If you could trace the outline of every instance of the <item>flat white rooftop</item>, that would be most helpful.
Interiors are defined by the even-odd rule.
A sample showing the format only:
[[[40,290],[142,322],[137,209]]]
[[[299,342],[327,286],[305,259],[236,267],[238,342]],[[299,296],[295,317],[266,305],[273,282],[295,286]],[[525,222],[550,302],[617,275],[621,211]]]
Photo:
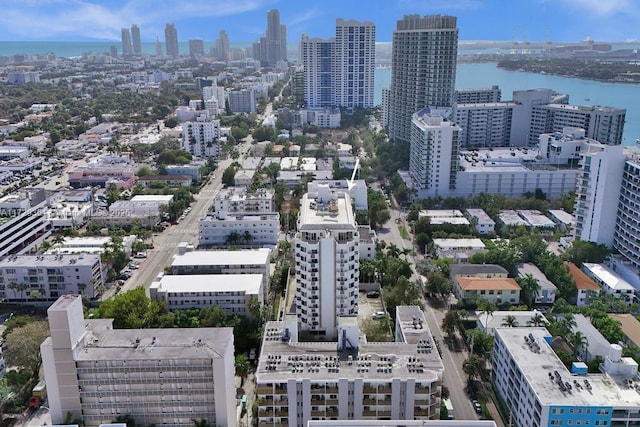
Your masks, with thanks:
[[[587,270],[586,272],[599,280],[611,289],[615,290],[635,292],[635,288],[628,282],[612,270],[602,264],[590,263],[583,263],[583,268]]]
[[[466,211],[468,215],[478,218],[479,223],[482,224],[494,224],[495,226],[495,221],[482,209],[476,208],[478,209],[467,209]]]
[[[534,210],[519,210],[518,213],[530,226],[538,228],[551,228],[555,227],[555,223],[550,219],[544,215],[540,211]]]
[[[470,248],[476,248],[480,249],[485,248],[485,244],[483,243],[481,239],[476,239],[473,238],[469,239],[433,239],[434,245],[441,248],[463,248],[461,249]]]
[[[216,293],[223,292],[243,292],[246,294],[259,294],[263,277],[261,274],[232,274],[228,275],[164,275],[156,287],[169,293],[184,292],[182,293],[212,292]]]
[[[195,266],[199,265],[208,266],[214,265],[227,266],[254,265],[266,265],[269,261],[270,249],[257,249],[255,250],[237,250],[233,251],[227,250],[213,251],[188,251],[181,255],[175,255],[172,263],[172,267],[189,266]]]
[[[305,194],[301,200],[301,204],[299,222],[300,226],[298,231],[305,231],[305,228],[316,229],[320,227],[333,229],[338,228],[351,229],[356,230],[354,217],[349,196],[343,192],[339,194],[334,194],[334,199],[323,201],[309,197],[309,194]]]
[[[173,199],[173,195],[137,195],[132,197],[130,201],[136,203],[168,203]]]
[[[640,406],[640,394],[632,387],[625,386],[623,377],[600,374],[573,375],[564,365],[546,341],[546,337],[551,337],[546,328],[538,327],[520,328],[499,327],[495,331],[496,339],[502,340],[526,379],[532,387],[542,405],[565,406],[610,406],[615,407]],[[559,373],[563,382],[568,382],[573,388],[569,391],[562,391],[556,381],[551,379],[550,374],[554,374],[555,370]],[[531,334],[540,348],[539,352],[535,352],[530,349],[524,337]],[[590,383],[591,391],[585,387],[585,378]],[[581,387],[575,386],[574,379]]]
[[[562,224],[569,225],[573,225],[575,222],[573,215],[568,213],[563,210],[549,210],[548,212],[551,217]]]
[[[525,220],[521,218],[515,210],[503,210],[499,212],[499,218],[506,226],[513,225],[526,225],[524,226],[530,225]]]

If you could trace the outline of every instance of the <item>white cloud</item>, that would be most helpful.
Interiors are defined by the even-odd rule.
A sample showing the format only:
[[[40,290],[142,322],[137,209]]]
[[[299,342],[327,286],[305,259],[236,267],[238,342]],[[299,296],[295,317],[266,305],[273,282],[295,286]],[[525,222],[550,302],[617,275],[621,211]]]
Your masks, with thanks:
[[[11,34],[30,39],[42,39],[71,37],[81,35],[89,38],[115,40],[120,39],[120,29],[136,22],[144,31],[145,27],[154,28],[160,23],[173,22],[181,19],[229,16],[267,7],[274,0],[237,0],[233,1],[213,0],[185,0],[178,2],[171,0],[127,0],[118,4],[110,1],[100,2],[93,0],[24,0],[20,2],[10,3],[3,6],[0,16],[0,26],[5,34]]]
[[[322,12],[318,9],[314,7],[314,8],[308,10],[303,13],[299,14],[293,16],[287,20],[287,26],[296,26],[322,15]]]
[[[602,16],[607,16],[622,13],[628,13],[632,11],[638,12],[638,3],[633,0],[560,0],[560,2],[572,8],[583,12],[584,13],[593,13]]]

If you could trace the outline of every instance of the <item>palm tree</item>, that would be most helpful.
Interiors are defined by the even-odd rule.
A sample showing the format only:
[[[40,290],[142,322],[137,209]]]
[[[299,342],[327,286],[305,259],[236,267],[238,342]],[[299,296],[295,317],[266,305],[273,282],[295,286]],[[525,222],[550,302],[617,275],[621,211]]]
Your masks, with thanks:
[[[246,230],[242,235],[242,240],[247,244],[249,244],[254,238],[250,231]]]
[[[20,292],[20,299],[24,299],[24,292],[26,291],[27,287],[28,286],[24,283],[12,282],[7,285],[7,287],[13,291],[14,297],[15,299],[17,292]]]
[[[518,321],[517,321],[515,316],[511,315],[507,315],[503,320],[501,324],[501,326],[506,327],[517,327],[518,325]]]
[[[228,235],[227,236],[225,240],[226,245],[231,246],[233,246],[237,244],[240,239],[240,235],[237,231],[233,231]]]
[[[48,240],[44,240],[40,246],[39,252],[41,253],[45,253],[46,252],[51,248],[52,244]]]
[[[521,288],[521,300],[531,309],[535,300],[541,289],[539,281],[531,274],[528,273],[516,279]]]
[[[574,352],[577,356],[582,358],[585,362],[587,358],[588,346],[588,341],[586,336],[582,332],[578,331],[571,335],[571,340],[574,347]],[[584,349],[584,353],[581,355],[580,349]]]
[[[476,354],[471,354],[463,363],[463,371],[467,374],[468,378],[467,386],[471,391],[473,382],[478,379],[482,379],[484,376],[486,363],[484,358]]]
[[[546,318],[541,314],[537,312],[535,314],[527,323],[530,326],[536,326],[534,327],[542,326],[546,325],[548,322]]]
[[[488,325],[488,320],[489,316],[493,314],[497,309],[497,306],[492,302],[486,299],[482,298],[477,301],[477,311],[485,313],[486,319],[485,325],[489,326]]]
[[[52,243],[57,246],[59,252],[61,251],[62,245],[65,241],[65,237],[63,235],[59,234],[55,236],[54,236],[52,240]]]

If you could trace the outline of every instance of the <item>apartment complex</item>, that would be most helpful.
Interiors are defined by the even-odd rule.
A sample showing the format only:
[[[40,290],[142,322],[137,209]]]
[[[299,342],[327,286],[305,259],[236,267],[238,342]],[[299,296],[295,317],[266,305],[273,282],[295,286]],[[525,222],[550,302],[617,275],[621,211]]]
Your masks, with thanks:
[[[609,353],[601,366],[603,373],[588,374],[584,364],[574,363],[571,371],[567,369],[551,347],[551,335],[544,327],[515,328],[496,328],[493,353],[491,361],[497,389],[511,415],[514,424],[524,427],[533,427],[567,425],[635,426],[640,415],[640,395],[633,384],[629,386],[629,379],[635,380],[638,372],[638,365],[632,358],[621,357],[622,349],[618,344],[611,344]]]
[[[164,34],[165,32],[165,42],[166,52],[167,56],[172,57],[179,57],[179,49],[177,29],[173,23],[168,23],[165,27]]]
[[[297,318],[287,315],[284,321],[266,323],[262,349],[256,373],[256,387],[259,425],[264,427],[281,425],[304,426],[311,420],[371,421],[378,420],[438,420],[440,412],[440,397],[444,367],[436,348],[422,311],[415,306],[399,306],[396,310],[396,342],[368,343],[359,339],[359,332],[356,317],[342,317],[338,326],[338,342],[302,342],[298,340]]]
[[[46,209],[46,201],[44,189],[34,191],[8,195],[0,198],[0,257],[12,254],[22,254],[32,252],[51,234],[51,223],[47,220]]]
[[[219,191],[213,202],[212,207],[215,212],[244,213],[271,213],[276,212],[274,197],[274,190],[261,187],[254,192],[249,192],[247,188],[233,187],[228,187]]]
[[[197,117],[195,121],[186,121],[182,124],[183,128],[183,139],[182,141],[183,149],[195,156],[202,157],[218,157],[220,150],[220,146],[218,140],[220,136],[220,121],[215,119],[211,119],[208,114],[202,114]]]
[[[314,108],[332,107],[336,106],[350,108],[359,107],[372,108],[373,104],[375,57],[375,25],[370,22],[361,22],[339,18],[336,21],[335,37],[328,39],[310,38],[306,35],[302,36],[300,47],[301,59],[304,69],[304,94],[307,107]]]
[[[63,255],[51,254],[49,255],[11,255],[0,260],[0,298],[7,301],[43,300],[55,301],[58,297],[68,294],[82,294],[92,299],[98,296],[104,288],[106,277],[106,266],[102,264],[99,254],[75,254]]]
[[[448,194],[455,189],[456,181],[460,127],[445,119],[447,112],[426,107],[412,115],[411,126],[409,172],[415,188],[419,192],[421,197],[431,197]]]
[[[297,230],[294,240],[294,247],[296,267],[296,296],[295,309],[302,330],[309,330],[321,335],[335,336],[339,316],[357,315],[357,309],[359,286],[359,235],[349,195],[345,192],[332,192],[329,186],[320,184],[315,195],[308,193],[302,197]]]
[[[454,104],[472,104],[493,103],[497,103],[501,101],[501,89],[496,85],[489,88],[473,88],[459,89],[454,91]]]
[[[619,192],[618,207],[613,234],[613,247],[619,251],[624,257],[630,261],[636,269],[640,269],[640,205],[638,201],[640,197],[640,162],[635,155],[627,160],[622,168],[622,180],[618,192]],[[611,227],[613,222],[610,217],[601,217],[599,222],[602,222],[601,226]],[[610,196],[604,195],[597,195],[604,198],[608,201],[613,197],[618,195],[617,192]],[[616,174],[611,179],[618,183],[618,175]],[[614,164],[619,166],[619,161]]]
[[[510,145],[512,122],[513,109],[517,104],[510,102],[496,102],[488,103],[459,103],[454,105],[454,123],[461,128],[459,142],[461,147],[486,147],[495,146],[502,147]]]
[[[433,15],[421,17],[417,15],[406,15],[399,21],[393,34],[392,47],[392,68],[387,117],[389,134],[390,139],[410,142],[411,128],[412,115],[427,106],[451,107],[453,102],[456,72],[458,35],[457,20],[452,16]]]
[[[60,424],[70,412],[74,418],[80,418],[87,427],[110,422],[119,415],[128,414],[139,424],[192,426],[195,419],[226,427],[236,427],[236,411],[234,389],[234,340],[232,328],[113,329],[112,319],[84,319],[81,297],[62,296],[47,310],[51,335],[40,345],[48,395],[48,404],[53,424]]]
[[[286,26],[280,23],[280,13],[278,9],[267,10],[267,29],[264,35],[258,41],[253,44],[253,57],[261,62],[263,66],[268,66],[272,67],[276,66],[278,62],[287,60],[287,31]]]

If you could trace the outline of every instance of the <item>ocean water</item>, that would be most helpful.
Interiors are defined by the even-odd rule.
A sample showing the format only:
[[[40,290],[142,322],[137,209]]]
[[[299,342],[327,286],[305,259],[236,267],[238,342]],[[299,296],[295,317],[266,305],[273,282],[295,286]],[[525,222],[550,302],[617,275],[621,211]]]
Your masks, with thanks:
[[[635,145],[640,138],[640,85],[632,84],[605,83],[601,82],[539,74],[504,70],[491,63],[480,64],[461,64],[457,65],[456,88],[482,88],[497,85],[502,89],[502,100],[511,100],[513,90],[521,90],[541,88],[550,88],[559,93],[568,94],[570,103],[574,105],[595,105],[626,108],[626,118],[623,145]],[[391,68],[376,68],[374,100],[376,104],[380,104],[382,88],[389,86],[391,79]]]

